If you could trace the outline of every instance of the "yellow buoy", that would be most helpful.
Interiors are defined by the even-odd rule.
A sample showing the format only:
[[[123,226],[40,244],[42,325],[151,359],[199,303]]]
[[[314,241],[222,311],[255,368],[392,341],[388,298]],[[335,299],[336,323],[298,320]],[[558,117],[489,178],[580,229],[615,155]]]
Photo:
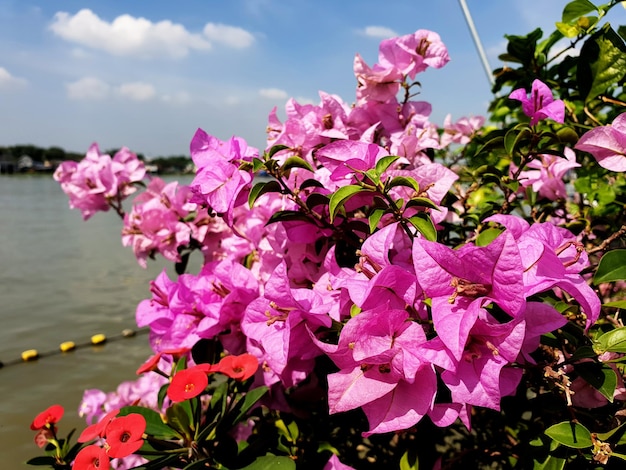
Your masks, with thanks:
[[[91,342],[93,345],[97,345],[102,344],[107,340],[106,336],[103,334],[96,334],[91,337]]]
[[[70,341],[67,341],[60,344],[60,349],[62,352],[66,352],[74,350],[76,348],[76,344],[74,342]]]
[[[38,351],[35,349],[31,349],[23,352],[22,351],[21,357],[23,361],[29,361],[38,359],[39,355]]]

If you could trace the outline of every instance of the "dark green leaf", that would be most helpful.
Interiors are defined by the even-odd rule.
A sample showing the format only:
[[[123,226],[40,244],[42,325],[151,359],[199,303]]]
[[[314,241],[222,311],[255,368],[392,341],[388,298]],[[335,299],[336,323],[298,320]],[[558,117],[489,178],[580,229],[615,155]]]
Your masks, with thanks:
[[[299,211],[289,210],[285,210],[281,211],[278,211],[273,214],[272,215],[266,224],[267,225],[278,222],[291,221],[297,220],[302,221],[306,221],[311,222],[310,218],[303,213]]]
[[[545,431],[545,434],[557,442],[568,447],[575,448],[587,448],[592,446],[591,433],[584,426],[579,423],[571,422],[562,422],[552,426]]]
[[[626,249],[617,249],[608,252],[602,256],[596,272],[593,277],[593,283],[596,285],[603,283],[622,280],[626,280]]]
[[[602,394],[609,402],[613,402],[613,397],[617,383],[617,377],[613,369],[600,363],[592,362],[582,362],[574,366],[575,371],[588,383]]]
[[[315,179],[311,178],[310,179],[306,179],[300,186],[300,190],[302,190],[309,187],[315,187],[324,188],[324,187],[323,183]]]
[[[241,470],[272,470],[276,469],[287,470],[295,470],[296,466],[295,462],[291,458],[284,456],[276,456],[271,454],[267,454],[267,455],[256,459],[253,463],[247,466],[240,469]]]
[[[306,204],[308,208],[312,209],[315,207],[322,205],[326,206],[329,202],[329,197],[320,193],[311,193],[306,200]]]
[[[265,168],[265,162],[262,160],[258,158],[253,158],[253,162],[252,160],[253,166],[253,171],[254,173],[258,173],[260,171]]]
[[[270,192],[278,192],[280,193],[282,189],[279,183],[275,179],[270,181],[265,181],[256,183],[250,191],[248,199],[248,203],[250,208],[252,208],[256,200],[263,194]]]
[[[302,168],[313,172],[314,170],[309,163],[302,158],[298,156],[292,156],[287,159],[281,167],[281,171],[285,172],[286,171],[292,168]]]
[[[427,240],[432,241],[437,241],[437,232],[428,214],[423,212],[415,215],[408,219],[415,227]]]
[[[175,430],[182,435],[190,436],[192,435],[191,428],[191,423],[187,412],[181,403],[174,403],[171,407],[166,410],[166,415],[169,426]]]
[[[389,181],[385,186],[389,189],[398,186],[403,186],[411,188],[416,192],[419,193],[419,184],[413,178],[402,176],[396,176]]]
[[[425,207],[439,211],[440,207],[431,200],[425,197],[414,197],[409,200],[406,204],[406,208],[415,207]]]
[[[285,145],[276,145],[272,147],[267,152],[267,158],[271,159],[275,154],[281,151],[286,150],[291,148]]]
[[[337,212],[343,205],[346,201],[357,193],[367,191],[358,185],[349,185],[338,189],[336,192],[331,195],[329,205],[329,212],[330,220],[332,221],[337,213]]]
[[[56,461],[54,457],[48,456],[40,456],[32,458],[26,462],[27,465],[40,466],[48,466],[53,468],[53,466]]]
[[[238,404],[238,414],[235,419],[234,423],[241,421],[249,410],[267,393],[269,387],[261,386],[248,391],[243,398]]]

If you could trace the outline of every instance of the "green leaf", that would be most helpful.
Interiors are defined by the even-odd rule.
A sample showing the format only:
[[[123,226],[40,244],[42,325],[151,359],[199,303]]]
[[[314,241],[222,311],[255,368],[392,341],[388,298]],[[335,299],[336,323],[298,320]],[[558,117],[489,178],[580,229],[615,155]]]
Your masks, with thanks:
[[[586,14],[597,10],[596,6],[588,0],[574,0],[567,4],[563,10],[562,19],[563,23],[570,23],[575,20]]]
[[[424,197],[414,197],[409,200],[406,204],[405,210],[411,207],[425,207],[439,211],[440,207],[436,205],[433,201],[428,198]]]
[[[287,159],[281,167],[281,171],[286,171],[292,168],[302,168],[314,172],[314,170],[309,163],[302,158],[298,156],[292,156]]]
[[[268,159],[270,159],[277,153],[283,150],[286,150],[291,148],[285,145],[275,145],[269,149],[266,154]]]
[[[246,414],[268,391],[268,387],[264,386],[260,386],[247,392],[246,394],[240,402],[238,402],[242,404],[239,407],[238,414],[235,419],[234,423],[239,423]]]
[[[281,192],[281,187],[278,181],[272,180],[265,182],[259,182],[254,185],[249,194],[248,201],[249,207],[252,208],[256,200],[263,194],[270,192]]]
[[[594,351],[598,354],[609,352],[626,353],[626,327],[620,327],[605,333],[594,341],[593,347]]]
[[[171,407],[166,410],[166,415],[168,423],[172,428],[184,436],[192,436],[191,428],[191,424],[188,413],[184,407],[181,403],[174,403]]]
[[[368,219],[369,223],[369,230],[370,234],[373,234],[376,229],[379,222],[385,212],[385,209],[378,208],[378,209],[373,210]]]
[[[573,422],[562,422],[552,426],[545,431],[545,434],[558,443],[573,448],[587,448],[592,446],[591,433],[584,426],[579,423]]]
[[[327,206],[329,202],[329,198],[325,195],[320,193],[311,193],[306,199],[306,204],[308,208],[312,209],[315,207],[322,205]]]
[[[621,81],[626,73],[626,46],[624,42],[608,23],[587,40],[581,49],[578,63],[577,78],[579,88],[582,95],[587,103],[599,95],[605,93],[607,89]]]
[[[622,424],[611,430],[607,432],[603,433],[597,433],[597,439],[601,440],[602,441],[606,441],[609,439],[619,431],[625,432],[624,431],[624,427],[626,423],[622,423]]]
[[[375,171],[378,176],[382,176],[383,173],[396,161],[401,157],[397,156],[387,156],[382,158],[376,162]]]
[[[535,460],[534,463],[533,470],[561,470],[565,469],[566,459],[559,458],[552,455],[549,455],[545,461],[541,463]]]
[[[40,456],[32,458],[26,462],[27,465],[40,466],[48,466],[52,468],[53,468],[56,461],[57,460],[53,457],[49,456]]]
[[[576,24],[572,24],[560,22],[556,22],[555,25],[557,29],[564,37],[569,38],[573,38],[577,36],[581,32],[581,28]]]
[[[245,467],[240,468],[240,470],[271,470],[275,469],[288,470],[295,470],[296,466],[295,462],[291,458],[284,456],[277,456],[270,454],[265,455],[265,456],[258,458],[251,464]]]
[[[170,439],[176,436],[176,432],[169,426],[165,423],[163,421],[160,414],[154,410],[138,406],[126,406],[119,410],[119,416],[125,416],[131,414],[140,414],[146,419],[146,433],[154,437],[162,439]]]
[[[575,364],[574,367],[575,371],[588,383],[601,393],[608,401],[612,403],[615,390],[617,383],[617,377],[613,369],[608,366],[592,362],[582,362],[584,363]]]
[[[521,126],[516,126],[508,131],[505,136],[504,142],[505,149],[508,155],[513,156],[522,145],[526,142],[530,141],[532,134],[532,130],[525,124]]]
[[[504,231],[500,228],[488,228],[488,229],[481,231],[476,240],[476,246],[487,246]]]
[[[603,283],[622,280],[626,280],[626,249],[617,249],[608,252],[601,257],[597,270],[593,277],[593,284],[596,285]]]
[[[358,193],[364,191],[368,191],[357,185],[349,185],[338,189],[330,198],[329,207],[330,220],[333,221],[335,216],[340,208],[342,207],[349,198]]]
[[[416,456],[409,456],[409,451],[406,451],[402,456],[399,463],[399,470],[419,470],[419,462]]]
[[[253,165],[253,172],[256,173],[257,173],[262,170],[265,169],[265,163],[264,161],[260,159],[255,157],[252,161]]]
[[[602,304],[603,307],[614,308],[622,309],[626,309],[626,300],[619,300],[621,301],[608,302],[604,304]]]
[[[437,232],[432,221],[427,213],[422,212],[413,216],[408,219],[411,223],[427,240],[432,241],[437,241]]]
[[[291,221],[297,220],[302,221],[306,221],[311,222],[310,218],[302,212],[293,210],[284,210],[275,212],[269,219],[266,224],[267,225],[278,222]]]
[[[393,187],[402,186],[412,188],[415,192],[419,193],[419,184],[413,178],[402,176],[396,176],[389,181],[386,185],[386,188],[389,189]]]

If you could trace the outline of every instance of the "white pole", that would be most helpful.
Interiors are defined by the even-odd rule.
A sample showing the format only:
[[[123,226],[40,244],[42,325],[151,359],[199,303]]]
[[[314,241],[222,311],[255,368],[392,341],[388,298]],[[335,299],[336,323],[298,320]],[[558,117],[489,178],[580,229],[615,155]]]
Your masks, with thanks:
[[[492,74],[491,68],[489,64],[478,34],[472,19],[470,12],[468,8],[465,0],[459,0],[462,9],[469,29],[486,73],[490,84],[492,87],[494,84],[494,78]]]

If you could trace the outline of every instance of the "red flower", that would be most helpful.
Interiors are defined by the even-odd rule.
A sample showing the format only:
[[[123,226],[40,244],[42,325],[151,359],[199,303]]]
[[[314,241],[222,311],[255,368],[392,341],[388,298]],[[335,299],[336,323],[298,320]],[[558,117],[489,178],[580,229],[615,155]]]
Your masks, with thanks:
[[[143,440],[142,436],[146,428],[146,420],[141,414],[134,413],[124,416],[118,417],[109,422],[105,429],[106,442],[105,447],[107,455],[112,458],[122,458],[132,454],[139,450],[143,444]]]
[[[110,470],[110,461],[104,449],[96,445],[89,445],[80,450],[75,459],[72,468],[74,470]]]
[[[98,423],[88,426],[81,434],[76,441],[83,443],[95,439],[99,437],[104,437],[106,428],[109,423],[116,417],[120,410],[113,410],[105,415]]]
[[[235,380],[244,381],[254,375],[258,368],[258,359],[254,356],[245,352],[244,354],[237,356],[230,355],[221,359],[217,366],[216,371],[220,372]]]
[[[64,409],[61,405],[53,405],[44,411],[38,414],[33,421],[30,426],[31,430],[38,430],[46,428],[50,429],[51,427],[61,419],[64,413]]]
[[[161,358],[162,353],[160,352],[150,357],[144,364],[143,364],[137,369],[136,374],[139,375],[149,371],[153,371],[157,369],[157,366]]]
[[[167,391],[167,395],[172,402],[180,402],[198,396],[204,391],[208,384],[208,380],[207,373],[200,367],[195,366],[187,369],[181,370],[173,377]]]

